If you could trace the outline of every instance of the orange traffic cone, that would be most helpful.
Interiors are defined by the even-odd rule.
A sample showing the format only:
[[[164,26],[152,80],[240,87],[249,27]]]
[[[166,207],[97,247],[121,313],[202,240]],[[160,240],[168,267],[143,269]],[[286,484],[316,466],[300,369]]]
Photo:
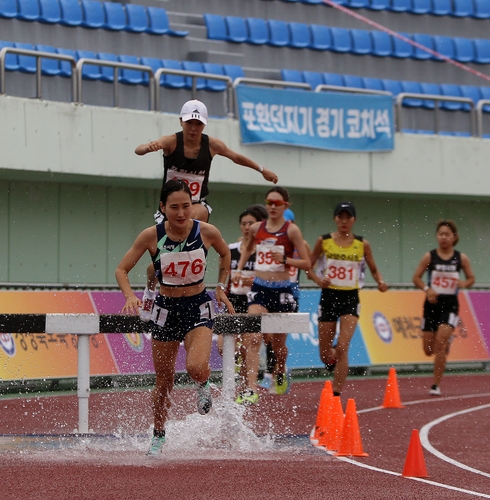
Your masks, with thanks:
[[[331,381],[326,381],[321,393],[320,399],[314,432],[312,438],[318,440],[322,433],[326,432],[326,428],[328,424],[328,416],[331,410],[333,398],[332,387]]]
[[[405,408],[401,403],[396,371],[392,366],[389,370],[388,378],[384,397],[383,408]]]
[[[346,408],[346,412],[338,451],[334,456],[350,456],[365,457],[369,455],[363,451],[361,438],[355,402],[354,399],[348,399]]]
[[[412,432],[411,438],[407,454],[405,464],[403,469],[402,476],[408,477],[429,478],[426,467],[422,448],[419,437],[418,430],[414,429]]]
[[[328,450],[333,451],[338,450],[344,419],[341,401],[339,396],[333,396],[332,405],[328,414],[328,419],[324,434],[320,434],[318,441],[318,446],[323,446]]]

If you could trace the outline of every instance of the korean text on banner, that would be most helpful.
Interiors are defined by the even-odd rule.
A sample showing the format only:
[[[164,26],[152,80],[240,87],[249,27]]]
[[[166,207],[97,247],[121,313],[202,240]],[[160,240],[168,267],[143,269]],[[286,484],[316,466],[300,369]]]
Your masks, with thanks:
[[[237,95],[242,142],[246,144],[257,143],[275,143],[342,151],[387,151],[394,149],[393,126],[393,104],[391,96],[358,94],[346,94],[335,92],[323,92],[319,93],[305,91],[257,88],[239,84],[236,88]]]

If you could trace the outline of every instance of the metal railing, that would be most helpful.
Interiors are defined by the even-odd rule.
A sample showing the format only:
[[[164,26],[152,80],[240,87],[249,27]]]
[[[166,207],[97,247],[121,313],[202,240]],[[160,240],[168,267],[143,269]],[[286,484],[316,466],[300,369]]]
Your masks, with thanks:
[[[483,135],[483,107],[486,105],[490,105],[490,99],[485,99],[478,101],[476,106],[477,124],[477,133],[478,137],[482,137]]]
[[[475,137],[475,127],[476,119],[475,106],[474,102],[471,98],[446,96],[414,93],[401,93],[396,96],[395,104],[396,110],[396,130],[400,132],[402,129],[402,107],[404,99],[414,99],[434,101],[434,129],[436,134],[440,133],[439,126],[439,102],[451,102],[469,105],[470,111],[470,134]]]
[[[41,99],[42,97],[42,73],[41,60],[44,58],[69,62],[71,66],[71,75],[70,75],[72,86],[72,102],[75,101],[77,93],[76,70],[76,61],[72,56],[47,52],[37,51],[12,47],[5,47],[0,50],[0,94],[5,94],[5,80],[6,58],[8,54],[13,54],[36,57],[36,98]]]
[[[376,95],[381,95],[392,96],[391,92],[379,90],[358,88],[356,87],[347,87],[331,85],[321,84],[315,88],[315,92],[321,92],[325,90],[347,93],[356,93]]]

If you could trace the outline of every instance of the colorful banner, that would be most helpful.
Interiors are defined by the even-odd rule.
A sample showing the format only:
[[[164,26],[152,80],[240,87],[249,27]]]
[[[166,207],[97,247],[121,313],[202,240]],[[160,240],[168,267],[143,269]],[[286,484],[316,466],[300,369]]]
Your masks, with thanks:
[[[362,290],[361,295],[361,316],[349,349],[349,365],[354,366],[385,365],[432,362],[423,352],[420,327],[422,317],[423,293],[419,291],[390,291],[383,294],[372,290]],[[0,334],[0,380],[63,378],[77,377],[77,335],[60,334],[54,335],[39,333],[21,334],[13,333]],[[116,314],[120,312],[125,300],[119,291],[84,292],[72,291],[0,291],[0,313],[6,314],[83,313]],[[102,334],[91,336],[91,375],[117,375],[154,373],[151,351],[151,339],[149,334],[129,332],[125,334]],[[459,294],[461,324],[455,329],[448,362],[490,361],[490,292],[464,291]],[[310,332],[303,334],[289,334],[287,341],[289,352],[287,364],[292,369],[322,368],[318,347],[318,316],[317,311],[320,295],[320,290],[303,290],[300,297],[300,312],[310,312]],[[222,368],[222,359],[216,349],[216,335],[213,340],[211,367],[216,371]],[[177,360],[176,371],[185,371],[185,350],[181,347]]]
[[[332,150],[353,151],[385,151],[394,149],[393,105],[391,96],[332,92],[310,92],[298,90],[289,90],[257,88],[246,85],[238,85],[236,89],[242,142],[246,144],[257,143],[276,143]]]

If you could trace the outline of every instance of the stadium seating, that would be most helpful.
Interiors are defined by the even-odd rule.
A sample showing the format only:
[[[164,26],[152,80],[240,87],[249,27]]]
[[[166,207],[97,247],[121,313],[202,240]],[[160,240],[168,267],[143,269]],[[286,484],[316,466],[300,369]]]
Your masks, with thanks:
[[[100,74],[101,72],[100,80],[106,82],[114,82],[114,68],[107,66],[100,66]],[[104,61],[119,62],[118,57],[116,54],[101,52],[97,53],[97,58]],[[120,75],[120,68],[118,73]]]
[[[267,25],[265,19],[257,18],[247,18],[246,23],[248,28],[249,42],[256,45],[263,45],[268,43],[269,39],[269,33]]]
[[[226,31],[226,39],[231,42],[242,43],[248,41],[248,32],[246,23],[244,18],[236,16],[226,16],[224,19]]]
[[[425,34],[414,34],[410,37],[416,43],[428,48],[429,49],[433,50],[433,41],[432,36]],[[420,60],[425,60],[432,59],[432,54],[416,46],[414,48],[412,58]]]
[[[19,71],[26,73],[36,73],[36,58],[32,56],[23,55],[19,54],[18,56],[19,66]],[[13,44],[16,48],[29,50],[33,50],[35,49],[33,45],[29,43],[23,43],[17,42]]]
[[[200,72],[205,72],[201,62],[195,61],[182,61],[182,68],[187,71]],[[206,80],[201,78],[196,78],[196,90],[204,90],[207,85]],[[193,78],[189,77],[185,78],[186,83],[186,87],[190,89],[192,88],[192,84]]]
[[[217,63],[212,63],[204,62],[202,64],[204,72],[211,74],[220,75],[226,76],[224,71],[223,66]],[[224,81],[209,79],[205,81],[207,81],[207,90],[218,92],[226,90],[228,84]]]
[[[352,43],[350,35],[348,29],[336,27],[331,27],[330,29],[332,42],[331,50],[337,52],[352,52]]]
[[[123,5],[119,3],[113,2],[104,2],[103,5],[104,7],[106,23],[105,28],[112,31],[120,31],[125,29],[126,25],[126,16]]]
[[[126,15],[126,25],[125,30],[130,32],[137,33],[142,33],[147,31],[149,26],[147,12],[145,7],[138,4],[134,4],[128,3],[125,5]]]
[[[60,76],[60,61],[56,59],[46,58],[41,58],[41,70],[43,75],[52,76]],[[42,52],[48,52],[53,54],[57,54],[55,47],[48,45],[40,44],[35,45],[35,50]]]
[[[290,46],[298,49],[305,48],[309,48],[311,45],[311,34],[310,29],[308,25],[304,23],[294,22],[290,22],[288,26],[289,26],[290,36]]]
[[[74,27],[82,25],[83,17],[82,10],[81,6],[77,0],[59,0],[60,7],[61,13],[61,24]]]
[[[474,0],[474,11],[473,15],[475,18],[482,19],[489,19],[490,17],[490,2],[487,1],[489,0]]]
[[[40,11],[39,4],[37,0],[18,0],[18,11],[17,18],[24,21],[35,21],[39,19]]]
[[[273,46],[278,47],[285,47],[290,45],[290,35],[287,23],[285,21],[277,20],[268,20],[267,23],[269,30],[269,39],[268,43]]]
[[[18,15],[18,5],[16,0],[1,0],[0,3],[0,18],[16,18]]]
[[[147,33],[155,35],[162,35],[166,34],[175,37],[186,37],[190,32],[183,30],[175,30],[170,28],[170,26],[167,13],[165,9],[158,7],[153,7],[149,6],[147,9],[149,24],[147,29]]]
[[[103,5],[101,2],[94,0],[82,0],[81,3],[82,7],[83,17],[82,26],[86,28],[97,29],[105,27],[105,17]]]
[[[238,65],[230,64],[224,64],[223,67],[224,74],[228,76],[233,80],[244,77],[246,75],[245,74],[242,67]]]
[[[372,39],[370,35],[369,31],[362,29],[351,29],[350,33],[352,40],[352,52],[360,55],[371,54],[373,50],[372,43]]]
[[[380,57],[392,56],[392,40],[391,36],[387,33],[379,30],[369,32],[372,40],[372,49],[371,54]]]
[[[303,71],[302,74],[303,80],[304,82],[309,84],[313,90],[319,85],[325,84],[324,83],[323,75],[321,73],[312,71]]]
[[[490,63],[490,40],[484,39],[473,39],[474,49],[474,53],[473,62],[481,64],[486,64]]]
[[[227,28],[225,22],[224,17],[219,15],[213,14],[204,14],[204,19],[207,30],[207,35],[208,39],[217,40],[227,40],[228,38]]]
[[[412,0],[412,3],[410,12],[414,14],[424,15],[430,13],[432,8],[431,1],[432,0]]]
[[[136,70],[121,68],[120,73],[119,81],[124,84],[131,84],[136,85],[146,83],[147,79],[144,72]],[[140,58],[130,55],[119,55],[118,58],[119,62],[123,63],[139,65],[141,64]]]
[[[61,22],[61,7],[58,1],[48,0],[39,0],[40,12],[38,20],[40,22],[50,24],[56,24]]]
[[[330,49],[332,44],[331,33],[328,27],[321,25],[314,24],[310,26],[311,36],[311,48],[318,50],[325,50]]]

